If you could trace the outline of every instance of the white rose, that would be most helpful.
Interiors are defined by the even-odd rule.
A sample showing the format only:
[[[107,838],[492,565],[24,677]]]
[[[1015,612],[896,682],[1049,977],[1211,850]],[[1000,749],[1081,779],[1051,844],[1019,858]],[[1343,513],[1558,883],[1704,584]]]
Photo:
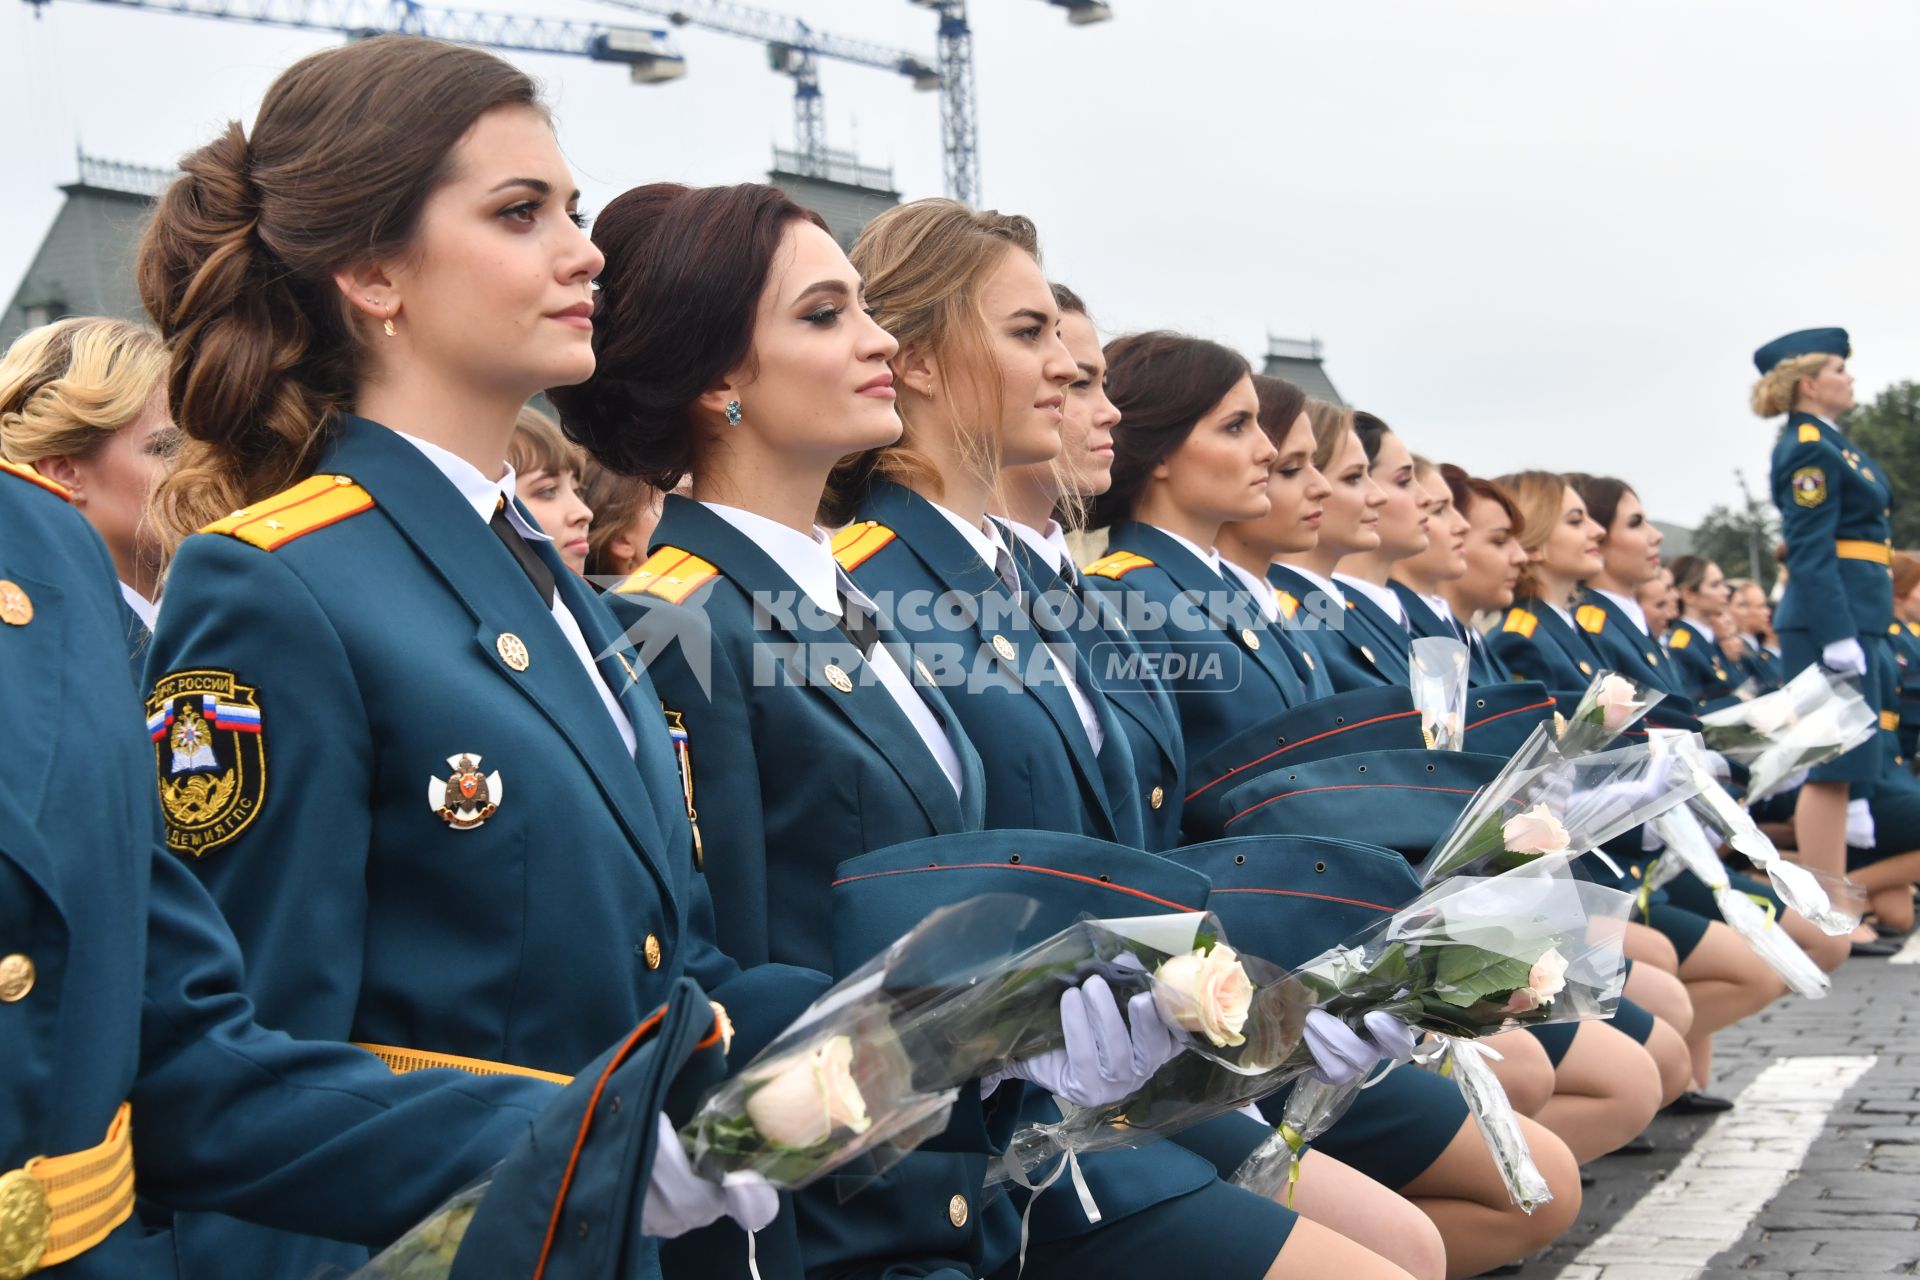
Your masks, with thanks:
[[[1154,974],[1154,997],[1156,1006],[1167,1021],[1187,1031],[1203,1035],[1216,1047],[1240,1046],[1246,1042],[1242,1031],[1249,1015],[1254,985],[1232,947],[1218,942],[1211,949],[1173,958],[1161,964]]]
[[[1565,978],[1568,968],[1568,961],[1555,949],[1550,949],[1538,958],[1530,971],[1528,989],[1537,997],[1540,1004],[1548,1004],[1566,988]]]
[[[1639,709],[1635,688],[1631,681],[1609,672],[1600,681],[1596,692],[1595,705],[1601,710],[1603,725],[1610,730],[1617,730],[1625,726]]]
[[[1540,855],[1566,853],[1570,846],[1570,835],[1558,819],[1549,810],[1544,802],[1506,820],[1502,828],[1503,843],[1510,852],[1527,855]]]
[[[757,1130],[772,1143],[803,1150],[826,1140],[837,1126],[862,1134],[871,1124],[864,1099],[851,1073],[853,1051],[849,1036],[833,1036],[815,1050],[777,1062],[757,1073],[765,1081],[748,1096],[745,1111]]]

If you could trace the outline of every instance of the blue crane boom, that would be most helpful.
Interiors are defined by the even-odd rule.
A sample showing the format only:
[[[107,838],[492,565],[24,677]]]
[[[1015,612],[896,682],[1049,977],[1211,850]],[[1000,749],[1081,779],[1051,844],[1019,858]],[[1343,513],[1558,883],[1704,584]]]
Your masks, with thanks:
[[[626,65],[634,83],[657,83],[685,76],[685,62],[666,31],[422,5],[409,0],[84,0],[125,9],[304,30],[329,32],[353,38],[377,34],[419,34],[453,42],[505,50],[584,57],[592,60]],[[52,0],[25,0],[40,13]]]

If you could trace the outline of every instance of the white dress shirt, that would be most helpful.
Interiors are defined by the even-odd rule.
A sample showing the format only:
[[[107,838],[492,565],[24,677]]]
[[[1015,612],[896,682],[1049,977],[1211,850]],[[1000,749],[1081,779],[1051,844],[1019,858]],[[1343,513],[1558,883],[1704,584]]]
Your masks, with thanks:
[[[1347,602],[1346,593],[1336,581],[1298,564],[1288,564],[1286,567],[1306,578],[1322,591],[1340,609],[1345,609]]]
[[[1593,590],[1619,607],[1634,623],[1642,634],[1650,635],[1650,628],[1644,610],[1636,600],[1629,596],[1594,586]]]
[[[939,503],[929,503],[958,531],[984,563],[997,572],[1001,555],[1011,560],[1011,554],[993,521],[987,521],[985,528],[973,525]],[[1104,732],[1095,708],[1078,686],[1070,663],[1062,663],[1049,644],[1042,643],[1040,647],[1070,696],[1078,717],[1097,756],[1104,746]]]
[[[1273,625],[1282,623],[1277,590],[1272,584],[1252,573],[1233,561],[1223,557],[1220,562],[1222,568],[1233,576],[1255,599],[1265,620]]]
[[[415,447],[452,483],[477,514],[484,527],[489,524],[503,497],[509,523],[526,542],[552,542],[551,538],[523,518],[515,504],[516,473],[511,465],[506,463],[500,480],[489,480],[471,462],[431,442],[395,430],[394,434]],[[552,616],[585,670],[631,756],[638,744],[632,723],[600,671],[579,624],[564,603],[562,595],[556,590],[551,607]]]
[[[1410,630],[1410,622],[1403,603],[1390,586],[1380,586],[1354,576],[1336,573],[1335,577],[1342,584],[1358,591],[1384,611],[1404,628]]]
[[[1711,644],[1717,643],[1715,633],[1712,627],[1692,616],[1683,615],[1680,620],[1699,632],[1704,640]]]
[[[1039,529],[1008,518],[1006,523],[1022,541],[1058,573],[1069,575],[1071,564],[1071,550],[1066,541],[1063,529],[1056,520],[1049,519],[1044,529]]]
[[[125,582],[119,582],[120,593],[128,606],[150,632],[154,629],[157,617],[158,604],[149,600]]]
[[[816,608],[829,617],[841,617],[841,591],[871,614],[876,612],[873,603],[847,577],[833,556],[830,536],[817,526],[810,536],[752,511],[704,500],[701,504],[754,543],[790,577]],[[962,790],[963,773],[957,753],[948,735],[889,649],[880,643],[866,659],[880,683],[912,725],[958,795]]]

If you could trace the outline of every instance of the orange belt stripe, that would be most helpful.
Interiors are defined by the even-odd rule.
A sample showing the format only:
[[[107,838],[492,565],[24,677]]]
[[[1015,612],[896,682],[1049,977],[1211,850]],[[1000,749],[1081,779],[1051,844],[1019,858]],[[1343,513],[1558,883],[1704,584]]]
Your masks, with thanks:
[[[99,1244],[132,1214],[135,1200],[130,1103],[121,1103],[102,1142],[82,1151],[55,1157],[37,1157],[26,1162],[22,1170],[44,1186],[51,1218],[45,1247],[33,1270],[42,1270],[67,1262]]]
[[[572,1082],[572,1076],[510,1064],[415,1049],[359,1042],[354,1045],[376,1056],[398,1076],[422,1069],[452,1068],[476,1075],[512,1075],[541,1080],[564,1086]]]

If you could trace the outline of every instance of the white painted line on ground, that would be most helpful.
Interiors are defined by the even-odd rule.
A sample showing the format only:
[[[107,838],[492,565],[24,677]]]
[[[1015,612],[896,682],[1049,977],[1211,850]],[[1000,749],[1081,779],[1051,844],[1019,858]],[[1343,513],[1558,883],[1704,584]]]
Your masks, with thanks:
[[[1888,963],[1900,965],[1920,964],[1920,931],[1917,931],[1908,937],[1897,954],[1889,958]]]
[[[1615,1225],[1560,1272],[1556,1280],[1695,1280],[1713,1258],[1735,1244],[1796,1168],[1823,1130],[1830,1110],[1877,1060],[1874,1056],[1789,1057],[1772,1063],[1736,1097],[1736,1108],[1715,1120],[1665,1180],[1652,1188]]]

